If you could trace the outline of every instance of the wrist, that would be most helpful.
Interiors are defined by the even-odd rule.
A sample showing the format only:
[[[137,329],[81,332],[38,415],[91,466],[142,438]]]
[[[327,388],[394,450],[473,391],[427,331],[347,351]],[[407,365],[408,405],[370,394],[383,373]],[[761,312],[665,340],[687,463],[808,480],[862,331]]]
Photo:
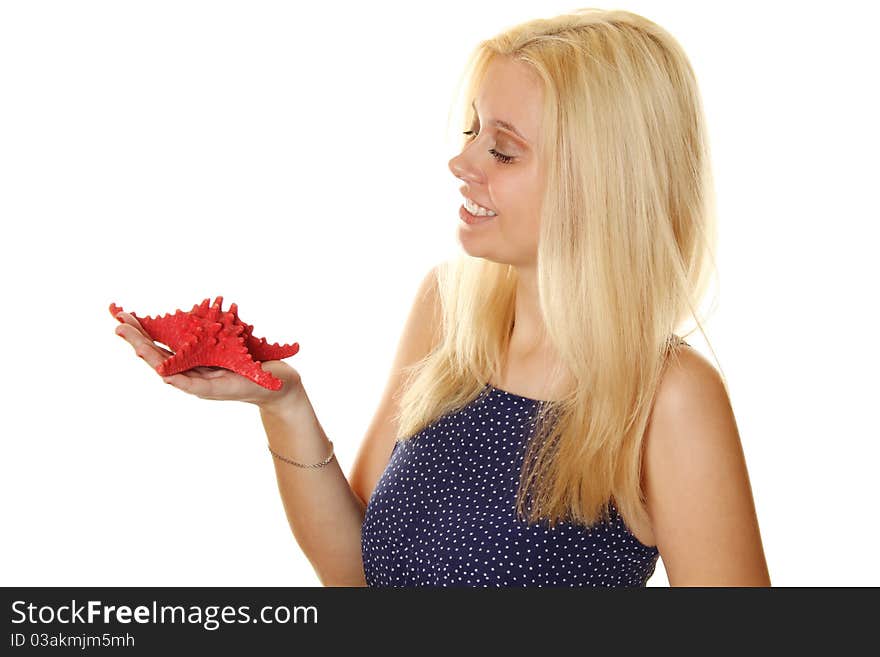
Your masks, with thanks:
[[[285,381],[285,391],[274,397],[258,404],[261,414],[283,417],[289,416],[298,412],[309,403],[307,396],[301,382],[294,384]]]

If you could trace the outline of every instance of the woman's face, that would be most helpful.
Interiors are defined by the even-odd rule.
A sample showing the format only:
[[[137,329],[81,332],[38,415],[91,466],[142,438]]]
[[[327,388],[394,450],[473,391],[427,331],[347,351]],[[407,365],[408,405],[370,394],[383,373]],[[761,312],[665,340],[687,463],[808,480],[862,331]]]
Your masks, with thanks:
[[[539,233],[539,215],[543,179],[538,160],[538,137],[541,112],[542,93],[539,81],[526,65],[506,57],[495,57],[490,64],[477,97],[474,101],[475,114],[474,124],[467,127],[473,131],[461,153],[449,161],[449,167],[453,174],[465,183],[460,189],[463,196],[496,213],[495,217],[480,223],[470,224],[459,218],[458,238],[469,255],[516,266],[535,266]]]

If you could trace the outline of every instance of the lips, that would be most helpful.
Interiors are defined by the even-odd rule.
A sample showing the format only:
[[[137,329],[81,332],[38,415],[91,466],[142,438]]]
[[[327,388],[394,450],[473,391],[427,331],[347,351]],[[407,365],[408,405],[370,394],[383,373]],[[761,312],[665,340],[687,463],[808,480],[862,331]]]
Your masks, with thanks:
[[[463,197],[480,206],[485,209],[494,212],[498,213],[494,208],[489,205],[471,197],[465,194],[462,194]]]
[[[496,216],[478,216],[470,213],[462,203],[459,212],[460,218],[469,225],[476,225],[485,223],[490,221],[496,219]]]

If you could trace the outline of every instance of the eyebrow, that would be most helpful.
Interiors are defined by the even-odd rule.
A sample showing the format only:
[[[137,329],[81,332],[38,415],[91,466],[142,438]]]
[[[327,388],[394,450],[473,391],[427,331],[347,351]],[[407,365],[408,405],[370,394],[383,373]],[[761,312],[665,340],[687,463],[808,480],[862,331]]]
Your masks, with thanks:
[[[513,133],[523,141],[526,143],[529,143],[527,139],[510,123],[499,119],[497,119],[491,122],[494,125],[502,128]],[[476,115],[477,111],[473,100],[471,105]]]

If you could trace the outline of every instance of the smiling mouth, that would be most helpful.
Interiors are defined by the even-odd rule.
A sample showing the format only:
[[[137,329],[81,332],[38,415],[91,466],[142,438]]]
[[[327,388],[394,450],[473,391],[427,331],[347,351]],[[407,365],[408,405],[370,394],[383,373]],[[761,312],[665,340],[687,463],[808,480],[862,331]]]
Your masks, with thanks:
[[[488,222],[497,218],[497,215],[491,216],[490,215],[482,216],[473,214],[468,211],[464,204],[461,204],[459,213],[462,220],[469,225],[474,225]]]

